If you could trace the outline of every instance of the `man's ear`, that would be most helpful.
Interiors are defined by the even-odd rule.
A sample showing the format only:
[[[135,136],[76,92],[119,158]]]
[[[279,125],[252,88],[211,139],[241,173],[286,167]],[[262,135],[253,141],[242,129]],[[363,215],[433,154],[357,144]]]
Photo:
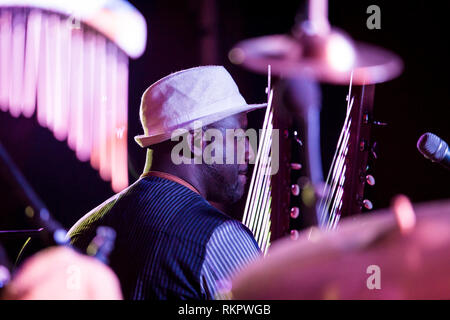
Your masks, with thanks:
[[[194,160],[194,164],[201,164],[202,162],[203,152],[204,146],[205,148],[204,142],[202,138],[203,134],[203,132],[202,128],[196,128],[198,129],[191,130],[187,135],[187,141],[189,149],[191,153],[191,155]]]

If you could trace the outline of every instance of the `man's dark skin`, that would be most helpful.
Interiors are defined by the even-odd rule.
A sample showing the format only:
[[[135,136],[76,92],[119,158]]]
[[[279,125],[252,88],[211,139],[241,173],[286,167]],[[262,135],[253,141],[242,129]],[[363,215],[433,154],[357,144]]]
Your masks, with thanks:
[[[171,153],[173,146],[177,143],[169,140],[149,147],[154,151],[152,152],[147,152],[146,164],[144,170],[144,174],[150,170],[168,173],[183,179],[197,189],[204,198],[209,201],[221,204],[230,204],[235,202],[243,196],[245,188],[249,160],[255,155],[247,138],[246,139],[245,160],[245,164],[238,164],[236,160],[231,164],[226,164],[225,159],[223,164],[206,164],[204,160],[201,164],[174,164],[171,158]],[[217,129],[222,132],[224,138],[226,135],[226,129],[247,129],[247,117],[246,113],[235,114],[206,127]],[[203,141],[202,146],[202,152],[207,145],[212,142]],[[237,153],[237,143],[234,144],[235,156]],[[223,153],[225,158],[225,150]]]

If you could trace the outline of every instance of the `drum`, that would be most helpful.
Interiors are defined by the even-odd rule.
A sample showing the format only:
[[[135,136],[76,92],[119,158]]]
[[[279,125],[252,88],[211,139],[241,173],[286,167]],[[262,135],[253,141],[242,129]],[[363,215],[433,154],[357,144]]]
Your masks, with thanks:
[[[274,243],[267,256],[253,263],[233,279],[231,295],[235,299],[450,299],[450,200],[415,205],[414,210],[416,214],[414,226],[407,232],[402,227],[392,209],[377,211],[361,216],[345,218],[335,231],[325,232],[316,229],[309,229],[302,232],[297,240],[285,238]]]

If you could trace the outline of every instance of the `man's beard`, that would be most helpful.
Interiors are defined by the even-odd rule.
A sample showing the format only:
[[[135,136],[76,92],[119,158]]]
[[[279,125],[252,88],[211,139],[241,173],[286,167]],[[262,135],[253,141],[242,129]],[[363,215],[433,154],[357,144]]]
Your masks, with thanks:
[[[215,186],[209,193],[210,200],[223,204],[228,205],[236,203],[243,195],[244,187],[240,186],[239,179],[237,168],[233,175],[235,178],[233,179],[234,183],[230,184],[222,173],[218,170],[217,165],[207,165],[207,170],[209,178],[213,180]]]

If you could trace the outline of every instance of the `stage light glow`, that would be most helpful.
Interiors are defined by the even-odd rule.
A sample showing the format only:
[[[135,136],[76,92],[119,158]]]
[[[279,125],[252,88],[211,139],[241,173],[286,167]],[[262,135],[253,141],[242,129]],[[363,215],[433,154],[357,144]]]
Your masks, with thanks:
[[[394,198],[392,206],[393,211],[394,211],[398,226],[402,234],[405,234],[410,232],[413,230],[416,223],[416,216],[412,205],[410,201],[405,195],[399,195]]]
[[[355,63],[355,51],[349,40],[343,36],[339,34],[332,34],[329,38],[326,45],[326,57],[327,61],[332,68],[339,72],[350,71]]]
[[[102,179],[111,181],[113,191],[119,191],[128,186],[127,132],[128,118],[128,57],[138,58],[146,49],[147,25],[143,16],[128,2],[121,0],[0,0],[0,107],[2,111],[9,111],[15,118],[22,114],[26,117],[32,117],[36,111],[38,123],[52,131],[56,139],[62,141],[67,139],[68,146],[73,150],[80,161],[90,161],[92,167],[98,170]]]

